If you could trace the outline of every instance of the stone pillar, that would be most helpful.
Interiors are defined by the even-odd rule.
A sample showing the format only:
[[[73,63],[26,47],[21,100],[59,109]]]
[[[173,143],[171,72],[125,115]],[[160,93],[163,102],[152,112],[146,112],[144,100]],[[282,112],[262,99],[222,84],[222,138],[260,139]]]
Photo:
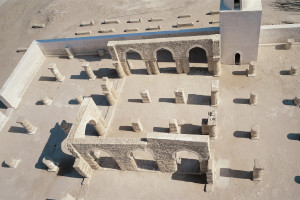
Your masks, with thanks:
[[[60,126],[63,131],[67,134],[69,133],[71,128],[68,123],[64,120],[63,120]]]
[[[217,139],[217,121],[217,115],[216,111],[211,111],[213,112],[208,112],[208,119],[206,119],[202,120],[202,134],[205,135],[209,135],[211,140]]]
[[[99,119],[99,122],[102,124],[104,128],[107,128],[108,126],[107,122],[105,120],[102,115],[102,112],[101,115]]]
[[[113,61],[113,63],[112,63],[114,67],[115,67],[119,77],[121,78],[126,77],[126,75],[122,67],[119,63],[118,61]]]
[[[256,105],[257,104],[258,94],[251,92],[250,95],[249,104],[252,105]]]
[[[69,59],[73,59],[74,58],[74,54],[73,53],[70,46],[68,44],[65,48],[66,53]]]
[[[114,157],[115,160],[122,171],[136,171],[138,169],[136,164],[133,158],[127,157],[126,158],[122,157],[123,158]]]
[[[28,134],[33,135],[36,133],[37,127],[33,126],[25,117],[19,117],[17,121],[17,123],[19,123],[25,128],[28,133]]]
[[[5,163],[8,167],[13,168],[17,168],[18,164],[22,161],[20,159],[16,159],[11,157],[7,160],[5,160]]]
[[[214,80],[212,81],[211,90],[211,106],[214,106],[215,107],[219,105],[219,80]]]
[[[174,58],[176,65],[176,70],[178,74],[182,74],[183,73],[182,60],[179,58]]]
[[[297,75],[298,67],[296,65],[292,65],[294,66],[291,66],[290,73],[290,75],[295,76]]]
[[[157,60],[158,59],[153,59],[149,62],[151,63],[152,74],[158,75],[159,73],[160,75],[160,71],[158,67]]]
[[[92,175],[93,170],[87,162],[82,158],[76,158],[75,162],[73,166],[74,169],[82,176],[86,178],[91,177]]]
[[[171,159],[167,160],[166,159],[162,160],[156,160],[157,162],[158,167],[160,172],[167,173],[176,172],[177,170],[177,165],[175,160]]]
[[[52,101],[53,100],[49,99],[46,95],[42,100],[43,104],[48,106],[51,105]]]
[[[200,166],[200,170],[201,174],[206,174],[208,169],[208,161],[206,160],[200,162],[199,160]]]
[[[257,125],[255,125],[251,127],[251,133],[250,131],[251,136],[251,140],[258,140],[259,138],[259,126]]]
[[[209,184],[213,184],[214,182],[214,163],[213,159],[209,159],[208,161],[208,165],[206,175],[208,185]]]
[[[146,68],[148,75],[151,75],[152,74],[152,70],[151,67],[152,69],[151,65],[151,61],[149,60],[144,60]]]
[[[294,100],[294,105],[296,106],[300,106],[300,98],[299,97],[295,97]]]
[[[248,68],[247,73],[248,77],[255,77],[256,75],[256,67],[257,63],[255,61],[251,61],[249,66],[249,70]]]
[[[82,95],[81,95],[77,97],[76,100],[78,104],[81,104],[82,103],[84,99]]]
[[[142,102],[145,103],[151,103],[151,100],[148,90],[145,90],[140,92],[142,98]]]
[[[83,63],[82,66],[86,72],[89,78],[89,80],[93,80],[97,78],[89,65],[89,62],[85,62],[87,63]]]
[[[94,124],[93,125],[99,136],[105,136],[107,133],[107,131],[101,122],[99,121],[98,123]]]
[[[185,57],[184,58],[183,57],[181,61],[182,63],[182,67],[185,74],[186,72],[186,74],[190,72],[189,58]]]
[[[286,44],[285,45],[285,49],[287,50],[292,49],[292,45],[293,46],[295,42],[294,39],[288,39]]]
[[[48,68],[48,69],[52,70],[51,71],[54,75],[57,81],[62,82],[65,78],[66,77],[62,75],[57,68],[55,63],[51,63]]]
[[[143,127],[139,119],[132,119],[132,121],[131,121],[134,132],[143,132]]]
[[[44,157],[42,160],[43,163],[48,167],[48,171],[50,172],[54,172],[58,171],[58,163],[54,163],[50,158]]]
[[[180,134],[180,128],[176,119],[173,119],[169,121],[169,132],[173,134]]]
[[[106,77],[103,77],[102,79],[102,83],[101,84],[103,95],[104,93],[108,101],[111,106],[115,104],[117,99],[117,91],[116,93],[115,89],[113,85],[113,82],[109,81],[110,80]]]
[[[255,159],[254,161],[253,174],[253,181],[260,181],[262,180],[262,176],[263,174],[264,168],[262,164],[259,160]]]
[[[121,66],[122,66],[125,73],[125,74],[129,76],[130,74],[131,76],[131,71],[129,66],[128,65],[127,61],[121,61],[120,64],[121,62]]]
[[[210,73],[214,73],[214,58],[212,57],[208,57],[207,55],[208,66],[208,70]]]
[[[97,51],[99,56],[102,57],[106,56],[105,55],[105,53],[104,49],[98,49],[98,51]]]
[[[186,98],[184,92],[182,88],[178,88],[180,89],[175,89],[174,94],[175,92],[175,103],[178,104],[186,104]]]
[[[220,56],[217,56],[213,57],[213,76],[215,77],[219,77],[221,74],[221,67]]]

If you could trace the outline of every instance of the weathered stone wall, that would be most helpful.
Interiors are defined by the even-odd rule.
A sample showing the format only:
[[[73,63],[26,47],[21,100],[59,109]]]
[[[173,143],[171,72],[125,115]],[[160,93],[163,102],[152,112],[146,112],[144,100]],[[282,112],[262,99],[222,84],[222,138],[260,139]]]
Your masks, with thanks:
[[[210,72],[212,72],[214,63],[212,58],[220,56],[220,35],[208,35],[204,36],[193,36],[187,37],[165,38],[138,40],[116,41],[112,41],[108,42],[108,48],[112,58],[113,62],[118,63],[119,67],[115,66],[119,74],[131,75],[130,68],[126,61],[126,53],[129,51],[134,51],[140,54],[141,58],[145,61],[145,66],[146,64],[148,74],[158,74],[159,72],[157,63],[156,52],[161,49],[165,49],[170,51],[176,63],[176,68],[178,73],[187,73],[190,71],[189,60],[189,51],[193,48],[198,47],[204,49],[206,53],[208,61],[208,67]]]

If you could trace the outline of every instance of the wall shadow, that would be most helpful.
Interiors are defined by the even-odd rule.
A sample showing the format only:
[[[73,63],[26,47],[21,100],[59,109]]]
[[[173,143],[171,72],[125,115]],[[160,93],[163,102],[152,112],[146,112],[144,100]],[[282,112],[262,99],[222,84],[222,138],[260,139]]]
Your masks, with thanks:
[[[70,79],[79,79],[88,80],[89,79],[87,73],[85,71],[81,71],[79,75],[72,75],[71,74]]]
[[[136,159],[134,159],[138,168],[144,170],[158,171],[158,166],[156,162],[157,161],[152,160]]]
[[[185,124],[181,126],[181,134],[195,134],[200,135],[202,130],[201,131],[201,126],[197,125],[189,124]]]
[[[159,98],[159,102],[171,103],[175,103],[175,98]]]
[[[241,98],[236,98],[232,100],[234,101],[233,102],[236,104],[249,104],[249,99]]]
[[[206,179],[206,175],[205,174],[197,175],[189,175],[185,174],[173,173],[172,176],[172,180],[176,180],[180,181],[196,183],[201,184],[205,184],[207,183]]]
[[[226,168],[220,168],[220,176],[225,177],[231,178],[248,179],[252,180],[253,175],[252,171],[235,170],[234,169]]]
[[[209,104],[210,106],[211,96],[202,95],[192,94],[188,94],[187,104],[198,105],[208,105],[209,107]]]
[[[128,102],[135,103],[142,103],[142,99],[128,99]]]
[[[298,133],[289,133],[287,136],[288,139],[293,140],[300,140],[300,134]]]
[[[145,69],[131,69],[131,73],[133,74],[140,75],[148,75],[147,70]]]
[[[160,68],[160,73],[177,74],[176,68],[174,67],[163,67],[165,68]]]
[[[169,128],[163,127],[153,127],[153,132],[158,132],[165,133],[169,133]]]
[[[282,0],[281,1],[277,1],[270,3],[271,6],[275,8],[277,9],[275,10],[283,11],[300,12],[300,2],[298,1]]]
[[[92,124],[88,123],[86,126],[85,133],[86,136],[99,136],[99,135]]]
[[[109,103],[106,98],[105,95],[92,94],[91,96],[97,106],[109,106]]]
[[[37,105],[44,105],[42,101],[43,100],[39,100],[34,104]]]
[[[119,78],[119,77],[117,73],[116,69],[108,68],[99,68],[99,70],[95,71],[94,70],[94,74],[98,77],[96,78],[100,78],[107,77],[111,79],[115,79]]]
[[[281,72],[280,70],[280,75],[290,75],[290,71],[288,70],[282,70]]]
[[[56,80],[56,78],[55,77],[41,76],[39,79],[39,81],[46,81],[55,82]]]
[[[244,131],[235,131],[233,134],[234,137],[239,138],[244,138],[251,139],[251,135],[250,132]]]
[[[233,71],[232,74],[235,75],[243,76],[247,76],[247,71]]]
[[[284,99],[282,102],[284,105],[295,106],[294,104],[294,100],[288,99]]]
[[[56,123],[54,128],[51,129],[49,138],[37,162],[35,165],[35,168],[45,170],[47,170],[47,167],[43,164],[42,160],[44,157],[48,157],[52,159],[54,162],[58,162],[59,164],[59,170],[58,175],[61,176],[65,176],[75,178],[83,178],[73,169],[73,165],[75,160],[76,159],[71,156],[64,153],[61,148],[61,144],[62,142],[67,136],[64,132],[60,127],[58,123]]]
[[[285,44],[278,44],[280,45],[275,45],[275,49],[278,50],[287,50],[285,48]]]
[[[212,76],[212,75],[208,70],[208,68],[202,67],[190,67],[190,72],[186,75],[195,75],[208,76]]]
[[[1,165],[3,168],[9,168],[9,167],[5,162],[4,160]]]
[[[27,134],[27,130],[23,127],[11,126],[9,130],[7,131],[13,133],[18,133]]]
[[[133,127],[131,126],[119,126],[119,130],[124,131],[128,131],[133,132]]]
[[[295,176],[294,181],[298,184],[300,184],[300,176]]]
[[[7,108],[3,102],[1,100],[0,102],[0,109],[7,109]]]
[[[78,103],[76,99],[71,99],[68,103],[71,105],[78,105]]]
[[[177,163],[177,172],[175,173],[188,174],[200,174],[200,165],[199,160],[195,159],[184,158],[180,158],[180,163]]]

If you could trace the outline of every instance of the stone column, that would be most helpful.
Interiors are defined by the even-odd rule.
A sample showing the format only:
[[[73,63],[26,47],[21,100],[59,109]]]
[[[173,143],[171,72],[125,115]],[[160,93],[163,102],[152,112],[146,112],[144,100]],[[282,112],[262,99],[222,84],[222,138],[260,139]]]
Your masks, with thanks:
[[[89,80],[93,80],[97,78],[89,65],[89,62],[85,62],[87,63],[83,63],[82,66],[86,72],[89,78]]]
[[[104,128],[107,128],[108,126],[107,122],[105,120],[102,115],[102,112],[101,115],[99,119],[99,122],[102,124]]]
[[[299,97],[295,97],[294,100],[294,105],[296,106],[300,106],[300,98]]]
[[[220,56],[216,56],[214,57],[213,58],[213,76],[218,77],[221,75],[221,67]]]
[[[57,81],[62,82],[65,78],[66,77],[62,75],[57,68],[55,63],[51,63],[48,68],[48,69],[52,70],[51,71],[54,75]]]
[[[184,73],[186,73],[186,74],[190,72],[189,58],[185,57],[183,58],[182,58],[181,62]]]
[[[214,162],[212,158],[208,160],[208,165],[206,175],[208,185],[209,184],[213,184],[214,182]]]
[[[211,73],[215,72],[214,71],[214,61],[213,57],[208,57],[207,55],[208,67],[208,71]]]
[[[106,97],[108,102],[109,102],[110,106],[112,106],[116,103],[116,99],[111,92],[112,91],[106,91],[102,93],[105,94]]]
[[[214,80],[213,82],[212,80],[211,91],[211,106],[215,107],[219,105],[219,80]]]
[[[173,119],[169,121],[169,132],[173,134],[180,134],[180,128],[176,119]]]
[[[5,160],[5,163],[8,167],[13,168],[17,168],[18,164],[22,161],[20,159],[16,159],[11,157],[7,160]]]
[[[182,88],[178,88],[180,89],[175,89],[174,94],[175,92],[175,103],[178,104],[186,104],[186,98],[184,92]]]
[[[153,59],[149,62],[151,63],[152,74],[158,75],[159,73],[160,75],[160,71],[158,67],[157,60],[158,59]]]
[[[115,160],[122,171],[136,171],[138,169],[136,164],[133,158],[128,157],[124,158],[120,158],[114,157]]]
[[[67,134],[69,133],[71,128],[68,123],[64,120],[63,120],[60,126],[63,131]]]
[[[100,121],[95,124],[93,124],[93,125],[99,136],[105,136],[107,133],[107,131],[101,122]]]
[[[78,104],[81,104],[82,103],[84,99],[82,95],[81,95],[77,97],[76,100]]]
[[[294,39],[288,39],[286,44],[285,45],[285,49],[287,50],[292,49],[292,45],[293,46],[295,42]]]
[[[113,61],[112,63],[114,67],[115,67],[119,77],[121,78],[126,77],[126,75],[122,67],[119,63],[118,61]]]
[[[247,73],[248,77],[255,77],[256,75],[256,62],[255,61],[251,61],[249,66],[249,70],[248,68]]]
[[[128,65],[127,61],[121,61],[120,64],[121,62],[121,66],[122,66],[125,73],[125,74],[129,76],[130,74],[131,76],[131,71],[129,66]]]
[[[255,159],[254,161],[253,174],[253,181],[260,181],[262,180],[262,176],[263,174],[264,168],[262,164],[259,160]]]
[[[151,103],[151,100],[148,90],[145,90],[140,92],[142,98],[142,102],[145,103]]]
[[[109,81],[109,79],[107,77],[103,77],[102,79],[102,83],[101,84],[103,95],[104,93],[108,101],[111,106],[114,105],[117,99],[117,91],[116,93],[115,89],[113,85],[113,82]]]
[[[132,121],[131,121],[134,132],[143,132],[143,127],[139,119],[132,119]]]
[[[151,61],[149,60],[144,60],[146,68],[148,75],[151,75],[152,73],[151,65]]]
[[[73,167],[81,176],[86,177],[84,178],[90,177],[92,176],[93,170],[91,167],[83,158],[79,157],[80,158],[76,158]]]
[[[294,66],[291,66],[290,73],[290,75],[295,76],[297,75],[298,67],[296,65],[292,65]]]
[[[52,101],[51,98],[50,100],[47,96],[42,99],[43,104],[48,106],[51,105]]]
[[[58,165],[57,167],[58,163],[55,163],[50,159],[46,157],[45,156],[42,160],[43,163],[48,167],[48,171],[50,172],[54,172],[58,171]]]
[[[66,53],[69,59],[73,59],[74,58],[74,54],[73,53],[70,46],[68,44],[65,48]]]
[[[251,92],[250,95],[249,104],[252,105],[256,105],[257,104],[258,94]]]
[[[208,112],[208,119],[203,119],[202,122],[202,134],[205,135],[209,135],[211,140],[217,139],[218,135],[217,134],[217,115],[216,111],[210,111],[212,112]]]
[[[36,133],[37,127],[33,126],[25,117],[19,117],[17,121],[17,123],[19,123],[25,128],[28,133],[28,134],[33,135]]]
[[[258,140],[259,138],[259,126],[257,125],[255,125],[251,127],[251,134],[250,132],[251,136],[251,140]]]
[[[174,58],[176,65],[176,70],[178,74],[182,74],[183,73],[182,60],[179,58]]]
[[[167,173],[176,172],[177,170],[177,165],[175,160],[171,159],[165,159],[163,160],[156,160],[157,162],[158,167],[160,172]]]

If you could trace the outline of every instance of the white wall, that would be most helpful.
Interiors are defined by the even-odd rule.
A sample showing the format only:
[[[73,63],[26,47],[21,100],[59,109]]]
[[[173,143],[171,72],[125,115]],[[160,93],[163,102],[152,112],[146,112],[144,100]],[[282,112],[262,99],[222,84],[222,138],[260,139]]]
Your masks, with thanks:
[[[242,64],[246,64],[252,61],[256,61],[257,59],[258,48],[260,32],[261,20],[262,11],[221,11],[220,14],[220,23],[221,45],[221,62],[224,64],[235,64],[235,55],[238,51],[241,55],[241,60]]]
[[[20,61],[17,66],[3,86],[0,91],[0,99],[8,108],[12,107],[13,108],[17,108],[27,88],[31,82],[39,68],[45,57],[36,42],[34,40]]]
[[[284,43],[289,39],[291,38],[296,40],[298,43],[300,40],[300,24],[285,24],[283,25],[269,25],[261,26],[260,37],[260,44],[280,43]]]

